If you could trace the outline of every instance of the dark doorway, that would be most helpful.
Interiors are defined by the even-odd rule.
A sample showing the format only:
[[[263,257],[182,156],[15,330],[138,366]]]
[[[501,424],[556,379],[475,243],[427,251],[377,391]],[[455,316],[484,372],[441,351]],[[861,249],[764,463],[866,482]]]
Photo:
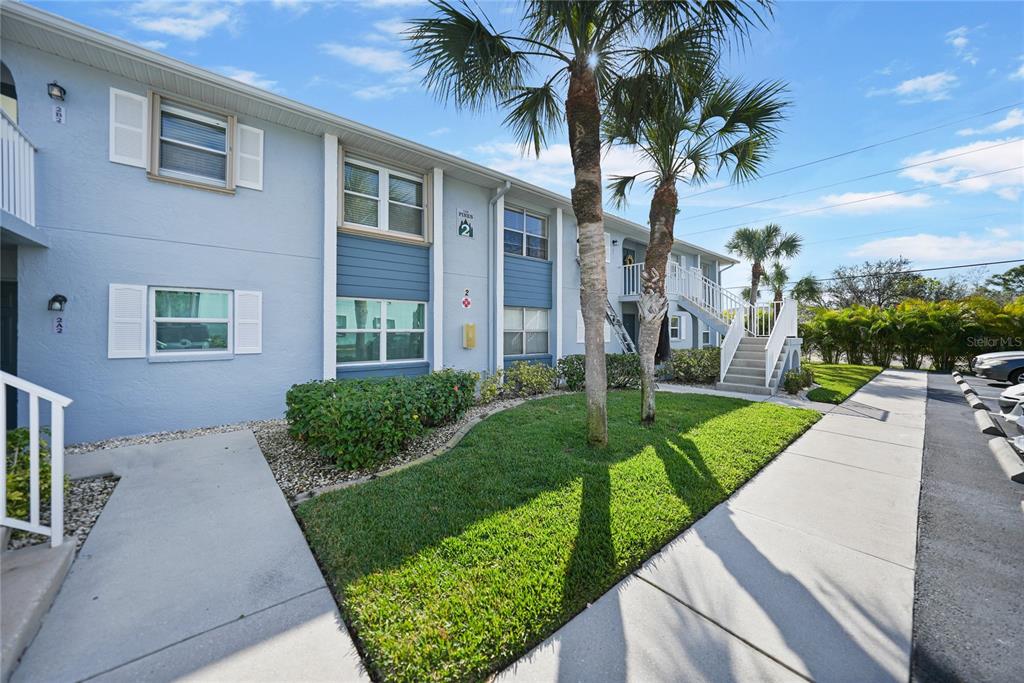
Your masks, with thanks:
[[[637,342],[638,331],[637,327],[638,319],[637,314],[631,313],[623,313],[622,318],[624,327],[628,335],[635,345]]]
[[[17,375],[17,282],[3,281],[0,285],[0,370],[13,375]],[[6,387],[6,424],[8,428],[14,428],[17,424],[17,390],[12,387]]]

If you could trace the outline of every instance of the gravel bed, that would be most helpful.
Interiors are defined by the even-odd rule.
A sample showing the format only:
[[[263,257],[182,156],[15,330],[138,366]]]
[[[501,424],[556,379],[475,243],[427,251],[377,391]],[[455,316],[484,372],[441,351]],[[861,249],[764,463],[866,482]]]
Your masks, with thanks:
[[[65,455],[73,455],[100,450],[105,450],[127,446],[150,444],[196,437],[211,434],[231,432],[249,428],[254,429],[256,425],[263,424],[267,421],[248,421],[250,422],[235,423],[177,431],[157,432],[149,434],[113,438],[94,442],[84,442],[65,446]]]
[[[377,474],[429,454],[447,443],[458,430],[476,418],[496,412],[516,404],[518,400],[508,399],[471,407],[460,420],[432,430],[413,441],[404,451],[372,468],[353,470],[342,470],[336,467],[333,462],[305,444],[292,438],[288,433],[286,420],[275,420],[252,423],[252,428],[258,443],[278,483],[287,497],[291,499],[300,493],[331,486]]]
[[[65,494],[64,527],[65,536],[75,537],[76,553],[82,546],[115,488],[118,481],[117,477],[108,476],[84,479],[72,480]],[[14,531],[8,544],[10,551],[25,547],[49,542],[48,537],[20,531]],[[40,511],[41,523],[48,524],[50,520],[49,507]]]

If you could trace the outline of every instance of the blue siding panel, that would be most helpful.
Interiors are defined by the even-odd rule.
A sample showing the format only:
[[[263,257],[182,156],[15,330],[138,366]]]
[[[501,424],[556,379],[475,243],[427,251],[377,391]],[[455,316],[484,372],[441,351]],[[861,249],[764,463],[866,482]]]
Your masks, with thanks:
[[[369,237],[340,233],[338,237],[338,269],[337,294],[340,296],[430,301],[430,285],[429,250],[426,246],[411,245]]]
[[[552,309],[552,262],[505,254],[504,261],[504,305]]]
[[[536,355],[535,353],[530,355],[507,355],[503,357],[505,368],[517,361],[524,361],[533,363],[537,363],[549,366],[553,366],[553,356],[549,354]]]
[[[367,365],[349,367],[341,366],[337,368],[336,375],[338,379],[362,379],[376,377],[407,376],[415,376],[424,375],[430,372],[429,361],[416,361],[411,363]]]

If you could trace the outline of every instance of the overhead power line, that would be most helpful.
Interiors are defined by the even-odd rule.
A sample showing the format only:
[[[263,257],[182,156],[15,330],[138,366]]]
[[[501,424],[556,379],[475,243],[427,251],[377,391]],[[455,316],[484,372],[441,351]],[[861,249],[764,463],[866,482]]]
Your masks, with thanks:
[[[848,183],[870,179],[917,167],[936,163],[950,159],[977,153],[1012,144],[1021,143],[1021,139],[1015,139],[983,147],[900,167],[810,188],[763,199],[690,216],[686,216],[689,221],[708,216],[765,203],[771,201],[782,199],[834,187]]]
[[[900,190],[843,202],[815,207],[737,223],[691,232],[687,232],[687,236],[691,236],[735,228],[755,223],[775,220],[781,218],[817,212],[829,209],[869,202],[932,188],[953,185],[971,180],[1022,169],[1024,165],[1017,166],[949,181]]]
[[[961,118],[945,122],[931,127],[914,131],[895,137],[809,161],[761,175],[751,181],[753,182],[833,160],[917,136],[962,123],[1018,106],[1024,103],[1016,102],[1007,105]],[[688,199],[732,188],[732,184],[719,187],[712,188],[687,196]]]

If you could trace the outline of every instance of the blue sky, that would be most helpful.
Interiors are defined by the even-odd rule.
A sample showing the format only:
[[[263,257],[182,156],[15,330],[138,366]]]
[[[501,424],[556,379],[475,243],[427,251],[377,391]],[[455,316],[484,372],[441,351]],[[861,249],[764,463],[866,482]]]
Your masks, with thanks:
[[[736,225],[761,225],[771,220],[805,237],[805,250],[790,266],[791,276],[827,275],[835,266],[902,254],[924,267],[1024,257],[1024,170],[1001,171],[1024,165],[1024,3],[948,2],[780,3],[769,29],[753,32],[749,45],[728,57],[727,74],[749,80],[786,80],[793,105],[766,173],[926,129],[936,130],[737,187],[722,182],[684,191],[676,235],[720,251]],[[405,19],[429,13],[429,6],[415,0],[368,0],[361,2],[304,2],[300,0],[257,2],[34,2],[42,8],[175,57],[390,132],[486,164],[567,195],[573,178],[563,134],[537,159],[522,157],[496,112],[461,113],[437,101],[420,86],[398,34]],[[637,162],[628,150],[616,149],[605,160],[605,174],[636,170]],[[501,26],[516,20],[516,4],[481,2],[482,8]],[[648,196],[638,190],[623,215],[646,224]],[[729,271],[725,284],[740,285],[749,275],[742,266]],[[913,168],[853,181],[912,164]]]

